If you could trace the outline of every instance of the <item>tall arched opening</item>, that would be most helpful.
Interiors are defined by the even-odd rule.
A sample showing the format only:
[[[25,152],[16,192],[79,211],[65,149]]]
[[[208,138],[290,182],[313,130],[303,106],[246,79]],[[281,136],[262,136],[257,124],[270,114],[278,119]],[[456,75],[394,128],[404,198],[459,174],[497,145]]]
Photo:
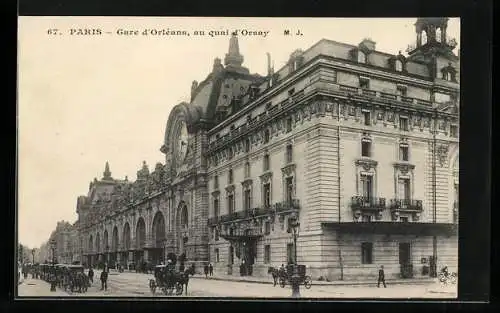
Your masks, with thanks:
[[[188,227],[189,215],[187,206],[183,201],[178,208],[176,226],[177,224],[177,245],[178,249],[177,253],[180,255],[184,254],[188,255],[187,246],[189,241],[188,234]]]
[[[95,246],[96,256],[95,265],[98,265],[102,260],[102,254],[100,238],[100,234],[98,233],[97,232],[95,242]]]
[[[144,261],[144,250],[146,239],[146,230],[144,218],[140,217],[137,222],[136,227],[136,246],[135,263],[139,265],[146,261],[145,259]]]
[[[129,258],[129,251],[131,251],[131,243],[130,226],[128,222],[124,225],[122,240],[123,242],[123,251],[124,251],[122,255],[122,262],[128,269],[128,263],[132,261],[132,258]]]
[[[166,236],[165,235],[165,220],[164,216],[161,212],[157,212],[154,217],[152,225],[152,236],[154,248],[151,250],[152,256],[152,260],[153,264],[158,264],[165,261]]]
[[[118,229],[116,225],[113,229],[112,233],[111,248],[111,258],[110,262],[114,264],[118,262],[119,239],[118,236]]]

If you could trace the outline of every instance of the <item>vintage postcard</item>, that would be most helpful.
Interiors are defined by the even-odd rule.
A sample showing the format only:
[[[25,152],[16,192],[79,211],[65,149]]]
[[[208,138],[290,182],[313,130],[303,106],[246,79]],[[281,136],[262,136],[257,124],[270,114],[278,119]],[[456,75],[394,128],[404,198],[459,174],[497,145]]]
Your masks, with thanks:
[[[18,62],[18,128],[19,132],[17,293],[18,297],[122,297],[377,298],[456,298],[458,281],[458,205],[460,74],[460,18],[301,18],[157,17],[20,17],[19,21]]]

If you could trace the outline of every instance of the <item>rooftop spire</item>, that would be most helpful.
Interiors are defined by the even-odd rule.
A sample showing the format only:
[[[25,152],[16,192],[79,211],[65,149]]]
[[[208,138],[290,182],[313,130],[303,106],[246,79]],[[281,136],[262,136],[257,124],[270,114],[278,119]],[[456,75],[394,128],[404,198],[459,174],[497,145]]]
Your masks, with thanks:
[[[103,171],[103,180],[110,180],[112,179],[108,161],[106,161],[104,173]]]
[[[239,52],[239,47],[237,35],[233,34],[230,39],[229,50],[225,57],[224,62],[225,65],[240,67],[243,62],[244,58],[243,57]]]

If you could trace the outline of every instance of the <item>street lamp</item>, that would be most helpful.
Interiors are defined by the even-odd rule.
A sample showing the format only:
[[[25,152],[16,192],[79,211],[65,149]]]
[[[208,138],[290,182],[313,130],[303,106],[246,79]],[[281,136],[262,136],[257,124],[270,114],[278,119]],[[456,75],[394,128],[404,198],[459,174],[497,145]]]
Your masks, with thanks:
[[[293,298],[300,298],[300,282],[301,278],[298,272],[297,255],[297,239],[299,232],[300,223],[296,214],[293,214],[289,219],[289,229],[292,233],[294,242],[294,256],[293,269],[293,273],[291,277],[292,295]]]
[[[56,282],[55,263],[55,254],[56,244],[57,244],[56,240],[52,239],[50,243],[51,243],[52,257],[52,269],[53,275],[52,275],[50,291],[53,292],[57,291],[56,290]]]

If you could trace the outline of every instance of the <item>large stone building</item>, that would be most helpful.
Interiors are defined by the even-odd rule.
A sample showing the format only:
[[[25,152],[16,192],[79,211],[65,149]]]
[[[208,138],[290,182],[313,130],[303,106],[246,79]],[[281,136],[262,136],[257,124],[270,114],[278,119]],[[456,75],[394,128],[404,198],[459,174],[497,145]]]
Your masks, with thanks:
[[[458,212],[459,58],[453,53],[456,43],[447,37],[447,18],[421,18],[415,23],[417,44],[408,48],[408,56],[387,54],[376,50],[376,43],[367,38],[356,46],[323,39],[305,51],[296,50],[282,69],[274,70],[269,64],[267,77],[254,74],[244,67],[236,36],[232,36],[223,65],[219,58],[214,59],[213,70],[203,82],[191,84],[191,102],[178,104],[170,113],[161,150],[166,156],[165,165],[158,163],[151,174],[145,162],[133,182],[113,179],[107,163],[102,179],[91,182],[88,195],[78,197],[79,232],[84,262],[94,264],[100,260],[127,262],[160,262],[169,253],[186,254],[189,262],[214,264],[215,271],[238,275],[241,263],[254,275],[265,275],[268,267],[294,261],[294,245],[288,226],[289,216],[299,216],[300,228],[297,249],[297,262],[306,265],[312,278],[346,279],[376,275],[378,266],[384,265],[388,276],[428,275],[424,267],[446,264],[453,269],[457,268],[458,250],[457,224]]]

